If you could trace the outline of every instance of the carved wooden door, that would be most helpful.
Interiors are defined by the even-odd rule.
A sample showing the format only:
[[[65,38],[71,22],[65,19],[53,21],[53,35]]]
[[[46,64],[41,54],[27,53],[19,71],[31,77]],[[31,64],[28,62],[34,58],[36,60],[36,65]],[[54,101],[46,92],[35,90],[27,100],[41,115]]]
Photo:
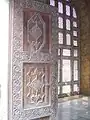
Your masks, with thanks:
[[[31,0],[12,0],[10,4],[10,42],[11,46],[10,50],[11,58],[10,65],[9,86],[9,120],[29,120],[33,119],[42,120],[55,120],[56,118],[57,102],[57,74],[56,76],[57,70],[57,56],[56,52],[57,42],[57,34],[55,28],[57,25],[57,19],[56,15],[57,13],[57,9],[45,4]]]

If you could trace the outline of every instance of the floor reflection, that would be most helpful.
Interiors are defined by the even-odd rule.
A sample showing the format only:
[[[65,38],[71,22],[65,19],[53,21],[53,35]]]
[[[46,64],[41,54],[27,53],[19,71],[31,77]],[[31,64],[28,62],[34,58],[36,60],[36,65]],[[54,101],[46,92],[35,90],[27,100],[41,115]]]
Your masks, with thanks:
[[[90,98],[86,97],[84,97],[82,98],[73,100],[61,103],[59,103],[57,116],[57,120],[90,120]]]

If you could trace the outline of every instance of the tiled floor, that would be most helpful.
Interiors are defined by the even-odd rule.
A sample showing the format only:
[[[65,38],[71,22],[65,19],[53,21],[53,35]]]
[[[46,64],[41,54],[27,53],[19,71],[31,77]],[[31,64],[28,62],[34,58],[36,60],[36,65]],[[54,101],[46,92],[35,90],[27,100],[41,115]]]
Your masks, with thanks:
[[[84,97],[82,98],[73,100],[61,103],[59,103],[57,116],[57,120],[90,120],[90,98],[86,97]]]

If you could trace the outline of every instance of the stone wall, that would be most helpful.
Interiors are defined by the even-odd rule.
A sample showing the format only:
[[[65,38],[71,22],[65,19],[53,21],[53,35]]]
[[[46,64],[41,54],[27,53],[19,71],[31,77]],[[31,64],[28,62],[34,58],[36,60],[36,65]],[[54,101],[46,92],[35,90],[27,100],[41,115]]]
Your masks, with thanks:
[[[73,4],[74,4],[77,10],[79,18],[80,34],[80,93],[84,95],[90,95],[90,24],[89,20],[90,22],[90,16],[89,9],[90,5],[89,7],[90,4],[87,3],[90,2],[89,0],[84,0],[76,1],[78,0],[73,0]]]

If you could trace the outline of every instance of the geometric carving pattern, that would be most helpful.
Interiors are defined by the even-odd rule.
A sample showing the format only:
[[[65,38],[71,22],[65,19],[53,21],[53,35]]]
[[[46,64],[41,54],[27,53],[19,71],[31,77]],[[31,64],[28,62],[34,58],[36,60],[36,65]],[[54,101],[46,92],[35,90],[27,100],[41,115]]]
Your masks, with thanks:
[[[36,42],[38,39],[39,39],[42,34],[42,32],[40,28],[37,23],[37,20],[36,23],[30,30],[30,34],[32,35]]]
[[[41,64],[35,63],[37,64],[33,64],[29,63],[31,64],[24,64],[24,104],[25,102],[24,106],[28,106],[26,105],[31,106],[29,105],[34,106],[42,105],[46,104],[45,105],[49,103],[49,81],[50,83],[49,78],[50,80],[49,75],[49,66],[48,68],[47,64]]]
[[[28,52],[32,57],[34,53],[41,52],[45,52],[45,53],[47,52],[48,54],[50,47],[50,45],[51,41],[50,43],[51,37],[50,39],[51,31],[50,27],[51,25],[51,19],[49,15],[47,14],[42,13],[34,11],[35,10],[25,10],[24,13],[24,18],[23,22],[24,26],[24,32],[23,36],[24,34],[23,39],[24,37],[23,42],[23,50]]]
[[[39,13],[35,13],[27,22],[27,39],[29,46],[29,50],[27,51],[32,53],[32,54],[37,52],[43,48],[45,43],[46,38],[45,31],[45,23],[40,14]]]

